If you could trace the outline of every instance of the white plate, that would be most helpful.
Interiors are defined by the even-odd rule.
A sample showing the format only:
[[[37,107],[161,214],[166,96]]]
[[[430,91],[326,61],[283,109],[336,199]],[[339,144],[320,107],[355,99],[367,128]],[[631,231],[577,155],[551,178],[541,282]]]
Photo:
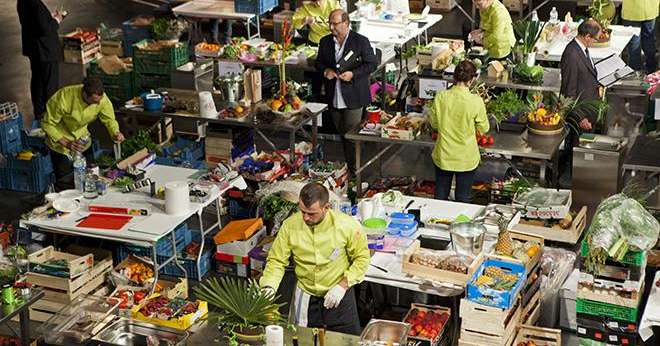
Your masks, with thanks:
[[[70,190],[65,190],[60,192],[59,194],[59,198],[74,199],[80,199],[83,197],[82,192],[75,189],[68,189]]]
[[[57,198],[53,203],[53,208],[61,212],[72,213],[78,211],[80,208],[80,204],[77,200],[66,198]]]

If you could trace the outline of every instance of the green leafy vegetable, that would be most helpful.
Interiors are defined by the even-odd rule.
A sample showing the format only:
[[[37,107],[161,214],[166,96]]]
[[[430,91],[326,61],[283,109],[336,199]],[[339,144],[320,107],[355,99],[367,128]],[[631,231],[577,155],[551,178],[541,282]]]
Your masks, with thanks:
[[[496,121],[498,123],[526,109],[526,105],[524,101],[518,97],[515,91],[511,90],[506,90],[506,91],[494,97],[487,105],[487,113],[493,117]]]
[[[542,67],[537,65],[530,67],[524,63],[520,63],[515,66],[513,71],[514,77],[521,81],[526,83],[537,84],[542,84],[543,80],[544,71]]]
[[[161,151],[157,144],[152,140],[150,135],[148,131],[142,129],[137,132],[135,136],[129,138],[122,142],[122,158],[126,158],[135,153],[145,148],[150,152],[160,153]]]
[[[125,176],[121,177],[120,177],[114,180],[113,185],[114,186],[119,188],[122,189],[125,187],[134,183],[134,181],[132,178]]]
[[[545,23],[534,21],[521,20],[514,23],[513,27],[516,38],[518,40],[517,44],[522,49],[520,50],[524,55],[534,52],[535,46],[538,41],[543,30],[545,26]]]

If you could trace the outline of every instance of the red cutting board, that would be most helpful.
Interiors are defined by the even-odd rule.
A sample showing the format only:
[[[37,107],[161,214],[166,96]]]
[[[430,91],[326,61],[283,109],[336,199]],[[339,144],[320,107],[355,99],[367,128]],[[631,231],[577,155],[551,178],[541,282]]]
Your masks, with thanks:
[[[77,227],[88,228],[111,230],[120,230],[134,217],[123,215],[97,214],[90,214],[87,218],[76,225]]]

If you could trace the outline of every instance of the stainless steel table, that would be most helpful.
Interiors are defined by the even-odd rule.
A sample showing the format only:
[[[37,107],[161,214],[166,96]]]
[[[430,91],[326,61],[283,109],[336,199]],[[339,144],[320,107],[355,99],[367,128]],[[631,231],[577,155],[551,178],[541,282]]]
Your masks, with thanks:
[[[117,112],[126,116],[139,116],[141,115],[153,117],[159,119],[162,131],[172,124],[173,119],[182,119],[196,122],[198,128],[205,124],[217,124],[229,127],[238,127],[253,128],[273,150],[277,150],[277,146],[265,135],[264,131],[276,131],[289,133],[289,149],[291,153],[295,153],[295,145],[296,133],[301,132],[306,138],[310,138],[313,148],[316,148],[317,142],[317,131],[318,117],[328,106],[314,112],[308,110],[304,110],[290,120],[286,120],[280,117],[275,117],[271,120],[267,121],[262,120],[257,114],[260,112],[268,112],[263,104],[256,104],[250,109],[249,114],[240,119],[228,118],[206,118],[196,114],[184,111],[179,111],[171,113],[160,111],[145,111],[141,108],[130,109],[122,108]],[[176,97],[178,99],[185,99],[193,102],[197,102],[198,97],[196,92],[192,90],[182,90],[168,89],[169,95]],[[311,136],[303,127],[311,123]],[[292,154],[291,159],[295,159]]]
[[[482,154],[500,155],[506,158],[516,157],[536,159],[549,162],[553,173],[551,181],[552,185],[556,187],[558,180],[558,156],[559,148],[569,131],[564,131],[561,135],[551,136],[534,135],[525,130],[523,133],[505,132],[492,132],[495,144],[489,147],[481,148]],[[345,135],[347,139],[355,142],[357,193],[361,196],[361,172],[397,145],[404,146],[413,146],[433,148],[435,143],[428,134],[421,135],[418,139],[412,141],[388,139],[372,135],[364,135],[359,133],[359,126]],[[381,144],[386,146],[363,164],[361,154],[362,144],[367,142]],[[545,181],[547,164],[543,164],[540,168],[540,180]],[[398,153],[394,153],[389,157],[393,157]]]
[[[557,68],[544,68],[544,74],[543,83],[538,85],[522,83],[516,81],[505,72],[501,78],[488,77],[486,73],[482,73],[479,77],[479,81],[483,81],[487,86],[511,89],[536,91],[551,92],[559,93],[561,85],[561,81],[560,70]],[[430,69],[424,69],[418,78],[435,79],[441,79],[449,82],[453,82],[453,76],[440,72],[431,71]]]
[[[29,307],[40,299],[44,297],[44,290],[37,288],[32,288],[31,293],[28,297],[18,298],[22,300],[13,305],[9,305],[3,304],[0,314],[0,324],[10,321],[14,316],[19,315],[20,335],[22,345],[31,345],[30,326]]]

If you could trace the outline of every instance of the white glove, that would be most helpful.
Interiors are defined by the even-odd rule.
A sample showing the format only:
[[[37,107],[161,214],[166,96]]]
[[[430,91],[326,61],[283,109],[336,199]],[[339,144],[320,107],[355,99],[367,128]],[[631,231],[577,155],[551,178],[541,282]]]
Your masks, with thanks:
[[[347,290],[341,286],[342,285],[337,284],[330,289],[326,294],[324,298],[324,307],[327,309],[331,309],[335,308],[339,305],[343,298]]]
[[[261,289],[264,294],[269,297],[274,297],[276,292],[275,291],[272,287],[268,286],[266,286]]]

